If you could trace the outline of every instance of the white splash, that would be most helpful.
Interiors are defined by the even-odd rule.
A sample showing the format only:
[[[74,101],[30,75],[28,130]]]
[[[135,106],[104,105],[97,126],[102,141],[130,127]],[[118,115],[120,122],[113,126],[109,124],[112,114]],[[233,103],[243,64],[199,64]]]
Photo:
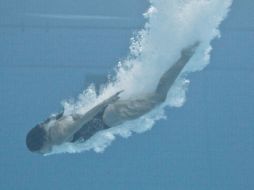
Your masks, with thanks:
[[[53,154],[66,152],[71,153],[76,153],[91,149],[97,152],[103,152],[106,147],[109,146],[116,136],[120,136],[127,138],[133,133],[142,133],[151,129],[157,120],[165,118],[163,110],[164,106],[171,106],[178,107],[182,106],[185,101],[185,94],[190,82],[186,77],[188,73],[202,70],[209,62],[210,53],[212,49],[210,44],[213,39],[221,36],[218,28],[221,23],[225,19],[233,0],[150,0],[151,6],[144,15],[148,20],[143,30],[139,31],[138,35],[134,36],[131,40],[130,52],[128,57],[122,62],[117,65],[115,77],[101,90],[99,98],[97,97],[93,85],[80,94],[77,102],[64,102],[65,114],[84,113],[97,103],[121,89],[125,89],[125,91],[121,96],[122,100],[146,92],[150,92],[154,90],[162,73],[168,69],[179,57],[182,49],[197,41],[202,43],[193,57],[184,70],[184,74],[175,83],[169,92],[167,100],[163,105],[144,116],[134,121],[127,122],[123,125],[100,132],[84,143],[80,144],[67,143],[53,148]]]

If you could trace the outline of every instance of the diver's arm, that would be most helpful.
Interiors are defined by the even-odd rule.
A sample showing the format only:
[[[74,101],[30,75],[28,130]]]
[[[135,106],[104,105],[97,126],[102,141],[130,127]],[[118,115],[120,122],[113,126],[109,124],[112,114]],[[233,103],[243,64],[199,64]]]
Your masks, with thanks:
[[[88,122],[99,112],[104,108],[110,104],[118,100],[119,98],[120,91],[109,98],[105,100],[101,103],[94,107],[85,114],[81,116],[77,116],[73,117],[69,116],[66,116],[59,121],[57,121],[56,125],[50,128],[49,129],[49,133],[51,144],[56,144],[54,145],[60,144],[66,141],[71,138],[73,134],[81,128],[84,124]]]

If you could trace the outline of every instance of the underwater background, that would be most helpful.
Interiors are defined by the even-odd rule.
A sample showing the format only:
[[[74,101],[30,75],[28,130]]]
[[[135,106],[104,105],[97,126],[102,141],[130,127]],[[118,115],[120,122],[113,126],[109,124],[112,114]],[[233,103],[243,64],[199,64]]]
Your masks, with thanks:
[[[147,21],[143,14],[150,6],[148,1],[121,0],[99,1],[79,1],[55,0],[33,1],[1,0],[0,5],[0,127],[0,189],[88,189],[93,190],[102,189],[177,189],[181,190],[214,189],[249,189],[253,188],[254,131],[253,127],[254,119],[254,87],[253,83],[254,77],[253,53],[254,47],[254,2],[250,0],[234,1],[227,17],[220,25],[221,37],[212,41],[210,64],[200,72],[191,73],[188,77],[191,82],[188,89],[185,103],[179,108],[169,107],[165,108],[166,119],[157,121],[152,129],[144,133],[134,134],[128,139],[117,137],[115,141],[101,153],[90,151],[73,154],[60,154],[45,156],[30,153],[25,147],[25,136],[29,129],[39,122],[62,109],[61,102],[68,99],[74,99],[93,82],[96,87],[107,81],[107,77],[119,61],[123,61],[129,55],[130,38],[144,27]]]

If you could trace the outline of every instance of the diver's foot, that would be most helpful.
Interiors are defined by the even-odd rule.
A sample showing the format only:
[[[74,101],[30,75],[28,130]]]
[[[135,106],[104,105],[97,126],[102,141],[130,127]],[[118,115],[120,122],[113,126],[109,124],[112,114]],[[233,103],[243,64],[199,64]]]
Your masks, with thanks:
[[[181,55],[190,56],[191,57],[195,52],[198,47],[200,43],[201,42],[197,41],[196,42],[188,47],[184,48],[181,53],[183,54]]]

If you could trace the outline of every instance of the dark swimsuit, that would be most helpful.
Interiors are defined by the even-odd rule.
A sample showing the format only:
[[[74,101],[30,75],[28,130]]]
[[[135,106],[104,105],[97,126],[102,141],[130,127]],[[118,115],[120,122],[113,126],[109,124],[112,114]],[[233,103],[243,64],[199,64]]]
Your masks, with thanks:
[[[96,115],[92,120],[87,123],[81,128],[73,135],[73,138],[71,142],[82,142],[87,140],[91,137],[96,133],[99,131],[104,130],[110,128],[110,127],[105,124],[103,120],[103,115],[106,107]]]

